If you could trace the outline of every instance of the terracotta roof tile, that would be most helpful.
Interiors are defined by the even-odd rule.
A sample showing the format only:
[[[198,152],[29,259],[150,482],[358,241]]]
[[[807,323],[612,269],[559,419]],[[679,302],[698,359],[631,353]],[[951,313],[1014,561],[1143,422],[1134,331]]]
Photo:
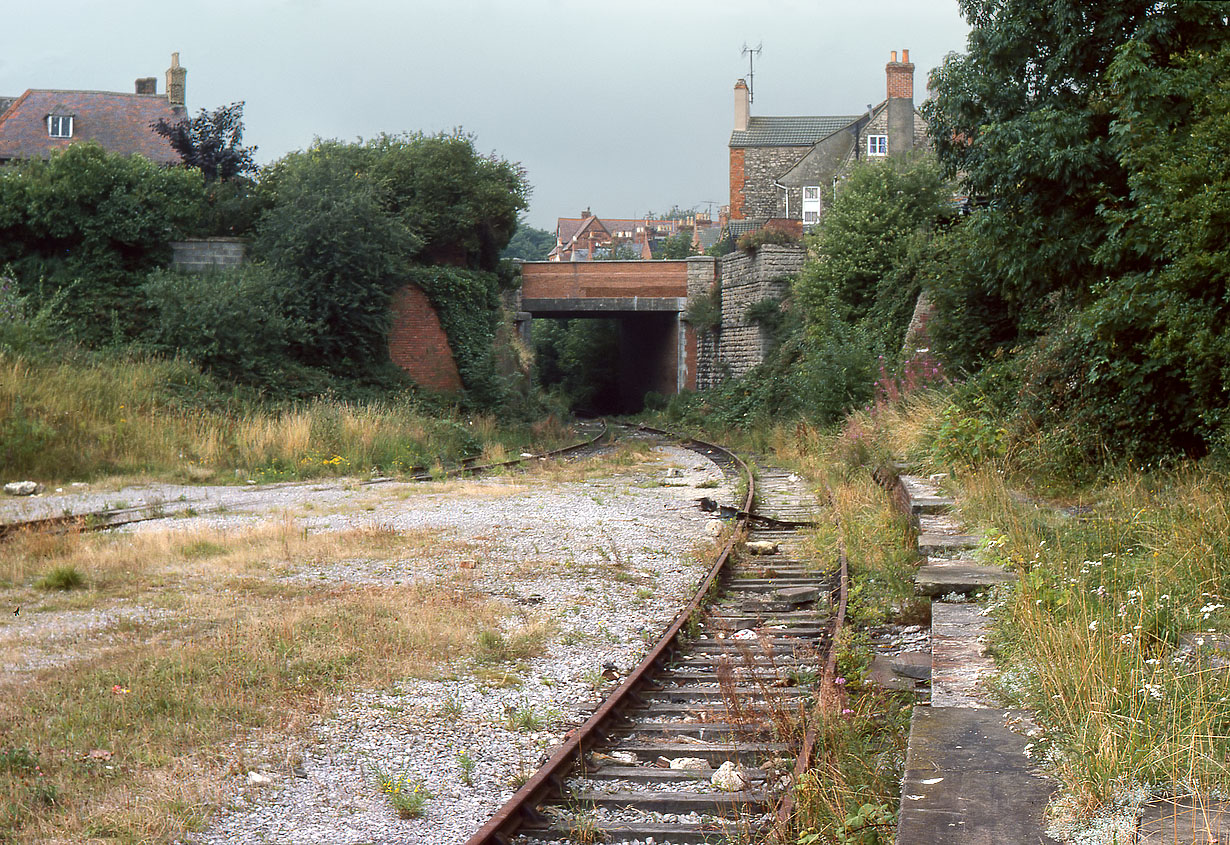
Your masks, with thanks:
[[[46,158],[54,151],[80,141],[97,141],[104,149],[123,154],[138,153],[160,163],[177,163],[180,159],[167,141],[152,130],[151,125],[162,117],[173,123],[186,115],[183,107],[172,107],[165,96],[89,91],[31,90],[18,97],[0,117],[0,160],[16,158]],[[53,112],[73,115],[73,134],[71,138],[51,138],[48,133],[46,117]]]

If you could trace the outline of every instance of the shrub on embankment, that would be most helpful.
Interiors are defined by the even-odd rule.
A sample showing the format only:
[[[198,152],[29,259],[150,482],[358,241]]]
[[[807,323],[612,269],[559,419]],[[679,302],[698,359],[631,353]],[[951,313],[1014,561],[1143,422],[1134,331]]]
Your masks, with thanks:
[[[301,403],[272,403],[224,385],[185,361],[77,353],[38,362],[0,353],[0,463],[6,474],[48,481],[86,479],[109,475],[149,475],[170,480],[264,481],[334,475],[404,472],[416,466],[429,468],[482,454],[485,450],[520,452],[533,441],[545,446],[556,445],[563,432],[550,426],[498,425],[490,416],[465,416],[446,408],[428,406],[407,392],[364,403],[323,398]]]

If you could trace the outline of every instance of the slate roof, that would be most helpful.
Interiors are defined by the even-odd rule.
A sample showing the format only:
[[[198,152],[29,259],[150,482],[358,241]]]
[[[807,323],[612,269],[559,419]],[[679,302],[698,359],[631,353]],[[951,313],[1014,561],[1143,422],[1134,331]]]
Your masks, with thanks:
[[[736,239],[747,232],[757,230],[763,227],[769,218],[753,218],[734,220],[728,221],[728,235],[732,238]]]
[[[167,141],[149,127],[161,117],[173,123],[185,117],[185,108],[171,106],[165,95],[130,94],[113,92],[41,90],[30,89],[0,112],[0,160],[19,158],[48,158],[53,151],[81,141],[96,141],[106,150],[122,154],[141,154],[159,163],[170,164],[179,162],[180,158]],[[73,115],[73,134],[71,138],[50,138],[45,117],[52,113]]]
[[[733,132],[728,146],[736,148],[759,147],[810,146],[855,122],[862,114],[847,116],[818,116],[778,117],[750,116],[747,130]]]

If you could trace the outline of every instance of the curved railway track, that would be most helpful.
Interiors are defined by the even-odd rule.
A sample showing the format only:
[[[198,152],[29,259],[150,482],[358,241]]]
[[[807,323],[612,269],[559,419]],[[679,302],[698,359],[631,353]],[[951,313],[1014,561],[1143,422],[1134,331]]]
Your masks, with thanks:
[[[756,474],[731,451],[693,439],[684,445],[716,462],[728,476],[740,479],[745,495],[735,511],[735,528],[694,595],[639,665],[618,688],[466,845],[495,845],[567,842],[655,843],[659,845],[754,841],[768,835],[790,775],[805,766],[811,738],[794,735],[803,711],[813,702],[813,689],[826,675],[835,594],[843,593],[835,573],[812,571],[795,557],[799,528],[809,524],[811,495],[799,479],[786,471],[760,465]],[[715,776],[723,766],[736,772],[725,784],[715,786]],[[778,551],[758,556],[745,553],[758,544]]]
[[[743,495],[734,507],[701,502],[734,525],[696,592],[638,666],[466,845],[534,845],[559,842],[653,843],[657,845],[759,841],[788,822],[792,808],[789,783],[806,768],[815,736],[797,733],[818,694],[833,694],[833,652],[828,646],[845,610],[845,556],[835,571],[815,571],[798,560],[799,529],[811,525],[813,496],[800,479],[786,471],[758,463],[755,471],[731,451],[703,441],[673,438],[666,432],[640,427],[640,431],[675,441],[715,462]],[[49,517],[0,525],[0,538],[19,530],[101,530],[175,514],[171,505]],[[444,472],[445,477],[468,475],[581,452],[600,446],[610,431],[604,420],[596,432],[568,447],[495,464],[467,463]],[[729,783],[715,786],[714,775],[725,764],[736,769]],[[437,480],[441,474],[418,473],[408,480]],[[360,482],[366,486],[400,480],[379,478]],[[773,553],[749,554],[757,544]]]
[[[21,531],[48,532],[101,531],[136,523],[163,519],[192,508],[197,513],[208,513],[220,510],[225,506],[217,505],[202,509],[198,501],[186,500],[127,508],[106,508],[78,513],[67,513],[0,523],[0,540]],[[587,426],[579,425],[577,429],[590,428],[594,431],[583,431],[585,438],[576,443],[553,450],[496,463],[480,464],[474,459],[462,461],[458,466],[433,474],[420,466],[406,477],[381,477],[365,479],[357,484],[364,487],[401,481],[427,481],[478,474],[578,453],[596,447],[609,435],[609,428],[605,420],[599,420]],[[321,483],[316,480],[308,482],[283,482],[250,489],[257,491]]]

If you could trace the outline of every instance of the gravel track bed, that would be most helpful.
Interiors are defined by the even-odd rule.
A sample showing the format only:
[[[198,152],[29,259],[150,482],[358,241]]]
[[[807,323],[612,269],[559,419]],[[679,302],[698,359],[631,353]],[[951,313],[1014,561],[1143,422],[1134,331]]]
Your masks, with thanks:
[[[392,841],[444,845],[466,841],[512,794],[517,773],[532,771],[600,701],[594,687],[605,668],[609,676],[626,674],[671,619],[708,567],[687,552],[713,540],[711,520],[693,505],[702,494],[727,502],[733,497],[715,464],[681,448],[659,447],[652,465],[615,476],[555,484],[514,477],[467,482],[444,493],[421,492],[397,499],[398,485],[381,485],[380,497],[367,490],[310,491],[313,513],[296,515],[296,521],[313,532],[372,524],[401,531],[430,530],[441,537],[442,550],[390,566],[360,560],[301,568],[288,577],[347,583],[432,580],[505,601],[511,609],[509,626],[547,622],[555,629],[544,655],[513,671],[521,683],[510,687],[463,664],[446,667],[437,680],[406,681],[387,691],[357,691],[340,703],[334,716],[315,726],[312,738],[293,747],[276,737],[244,749],[245,760],[260,760],[209,829],[188,839],[194,843],[362,843]],[[419,819],[400,820],[376,784],[375,770],[394,776],[408,774],[432,795]],[[227,512],[171,521],[178,527],[224,527],[254,518],[251,514]],[[283,509],[302,504],[300,487],[283,488]],[[511,723],[528,712],[542,723],[518,731]],[[474,761],[468,784],[460,756],[463,751]],[[161,521],[141,524],[136,531],[167,526]],[[339,512],[326,512],[336,493]],[[347,495],[363,497],[357,510]]]

